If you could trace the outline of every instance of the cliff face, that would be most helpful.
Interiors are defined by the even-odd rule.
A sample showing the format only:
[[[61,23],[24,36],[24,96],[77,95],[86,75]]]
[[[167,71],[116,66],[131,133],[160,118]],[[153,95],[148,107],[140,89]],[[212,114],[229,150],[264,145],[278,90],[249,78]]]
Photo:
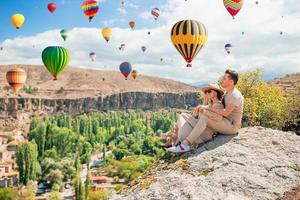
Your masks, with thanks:
[[[139,199],[148,200],[156,199],[173,200],[178,199],[187,200],[271,200],[283,197],[286,191],[291,191],[295,188],[300,186],[300,137],[291,132],[285,132],[259,127],[248,127],[240,130],[238,135],[230,136],[220,135],[216,137],[211,141],[206,143],[193,152],[179,157],[168,158],[155,164],[136,180],[132,182],[128,188],[121,194],[115,195],[110,199],[117,200],[135,200]],[[300,195],[289,199],[300,199]]]
[[[129,92],[125,93],[121,93],[107,96],[90,97],[75,99],[55,99],[33,98],[0,98],[0,113],[4,116],[8,116],[16,118],[23,113],[39,113],[54,114],[58,112],[64,112],[73,115],[89,112],[96,111],[116,110],[123,109],[157,109],[169,107],[172,108],[185,108],[186,105],[195,106],[199,103],[198,98],[198,93],[181,93],[177,94],[173,93],[156,93],[134,92]]]

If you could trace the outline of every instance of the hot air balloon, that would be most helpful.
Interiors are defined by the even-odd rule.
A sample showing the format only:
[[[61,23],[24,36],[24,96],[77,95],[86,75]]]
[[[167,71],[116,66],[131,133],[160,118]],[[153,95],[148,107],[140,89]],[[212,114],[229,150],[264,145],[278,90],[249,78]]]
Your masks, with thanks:
[[[112,30],[108,27],[106,27],[102,29],[102,34],[104,38],[107,42],[109,41],[112,34]]]
[[[125,44],[121,44],[119,48],[120,51],[124,51],[125,47]]]
[[[125,62],[121,63],[121,64],[119,68],[121,72],[125,78],[126,81],[128,77],[132,70],[131,64],[128,62]]]
[[[89,55],[90,59],[93,61],[97,60],[96,59],[96,53],[95,52],[91,52]]]
[[[159,17],[160,15],[160,10],[157,8],[153,8],[151,11],[151,13],[153,16],[156,21]]]
[[[83,2],[82,7],[81,7],[85,15],[88,17],[89,21],[90,23],[91,21],[96,14],[98,13],[99,9],[99,5],[98,1],[94,0],[88,0]]]
[[[48,9],[52,14],[56,9],[56,4],[54,3],[49,3],[48,5]]]
[[[152,34],[150,33],[152,32],[148,32],[148,35]]]
[[[242,8],[243,4],[243,1],[245,0],[223,0],[223,3],[225,7],[230,14],[233,18],[234,20],[234,18],[240,10]]]
[[[130,21],[129,24],[129,25],[131,28],[132,30],[135,26],[135,22],[134,21]]]
[[[160,58],[160,61],[163,62],[163,58]]]
[[[191,63],[200,51],[205,45],[207,40],[208,34],[206,29],[204,25],[201,23],[195,20],[184,20],[176,23],[173,27],[171,31],[171,40],[173,44],[178,51],[186,61],[187,63],[187,67],[192,67]]]
[[[66,41],[67,37],[68,39],[68,35],[69,31],[66,29],[62,29],[60,32],[60,34],[64,41]]]
[[[121,1],[122,6],[124,6],[125,2],[124,0]]]
[[[42,59],[45,66],[52,75],[53,75],[55,81],[56,79],[57,81],[57,76],[66,68],[69,62],[70,58],[70,54],[68,50],[66,48],[58,46],[50,46],[46,48],[45,48],[42,53]]]
[[[24,23],[25,21],[25,17],[21,14],[17,13],[19,14],[14,14],[11,18],[12,24],[17,28],[15,29],[20,29]]]
[[[131,75],[134,79],[136,79],[138,75],[138,71],[136,70],[132,70]]]
[[[147,48],[145,47],[147,46],[142,46],[141,49],[144,53],[145,52]]]
[[[6,73],[6,77],[7,81],[11,87],[14,92],[18,92],[23,86],[25,83],[27,78],[27,74],[26,73],[23,69],[19,68],[17,68],[15,69],[10,70]]]
[[[229,54],[230,54],[233,47],[231,44],[226,44],[225,47],[226,52]]]

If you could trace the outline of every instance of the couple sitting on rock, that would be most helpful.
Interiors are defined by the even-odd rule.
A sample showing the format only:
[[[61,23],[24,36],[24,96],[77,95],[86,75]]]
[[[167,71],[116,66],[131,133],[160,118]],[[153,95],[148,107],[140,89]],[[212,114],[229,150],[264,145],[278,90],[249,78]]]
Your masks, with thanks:
[[[167,151],[175,153],[182,153],[190,151],[200,144],[212,139],[213,135],[219,133],[229,135],[237,134],[239,129],[241,128],[241,124],[243,109],[243,105],[244,99],[240,91],[235,86],[237,83],[239,78],[238,73],[232,70],[226,70],[222,80],[222,87],[224,88],[225,92],[216,84],[210,84],[202,89],[205,95],[202,105],[197,106],[194,111],[195,115],[184,113],[180,114],[176,123],[171,131],[162,138],[167,140],[165,146]]]

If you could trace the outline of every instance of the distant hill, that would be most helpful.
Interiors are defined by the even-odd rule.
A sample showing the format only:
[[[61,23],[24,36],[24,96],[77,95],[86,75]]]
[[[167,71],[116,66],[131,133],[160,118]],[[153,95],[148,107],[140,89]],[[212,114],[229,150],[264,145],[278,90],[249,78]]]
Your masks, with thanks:
[[[294,74],[289,74],[283,77],[274,79],[274,80],[269,81],[269,83],[275,86],[281,87],[282,88],[287,92],[295,90],[295,89],[300,87],[300,73],[292,73]]]
[[[4,66],[0,66],[0,95],[7,95],[7,92],[3,88],[7,85],[5,73],[11,68],[16,67],[21,67],[27,72],[28,78],[25,86],[37,87],[38,91],[34,96],[45,98],[69,98],[67,99],[86,97],[90,97],[102,95],[107,95],[125,92],[138,92],[161,93],[174,93],[197,92],[198,90],[196,87],[180,82],[168,79],[153,77],[142,75],[135,80],[131,77],[126,81],[120,72],[116,71],[104,71],[71,67],[68,68],[59,76],[57,81],[53,81],[50,74],[43,66],[33,65],[8,65]],[[33,96],[26,93],[20,93],[19,96],[28,97]]]

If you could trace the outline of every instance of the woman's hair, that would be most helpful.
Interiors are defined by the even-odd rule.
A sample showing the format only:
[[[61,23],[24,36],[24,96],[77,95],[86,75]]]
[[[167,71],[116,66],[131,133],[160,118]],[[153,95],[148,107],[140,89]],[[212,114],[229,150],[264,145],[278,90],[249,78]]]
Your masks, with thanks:
[[[214,90],[217,94],[218,101],[219,99],[221,101],[223,97],[223,95],[220,91]]]

